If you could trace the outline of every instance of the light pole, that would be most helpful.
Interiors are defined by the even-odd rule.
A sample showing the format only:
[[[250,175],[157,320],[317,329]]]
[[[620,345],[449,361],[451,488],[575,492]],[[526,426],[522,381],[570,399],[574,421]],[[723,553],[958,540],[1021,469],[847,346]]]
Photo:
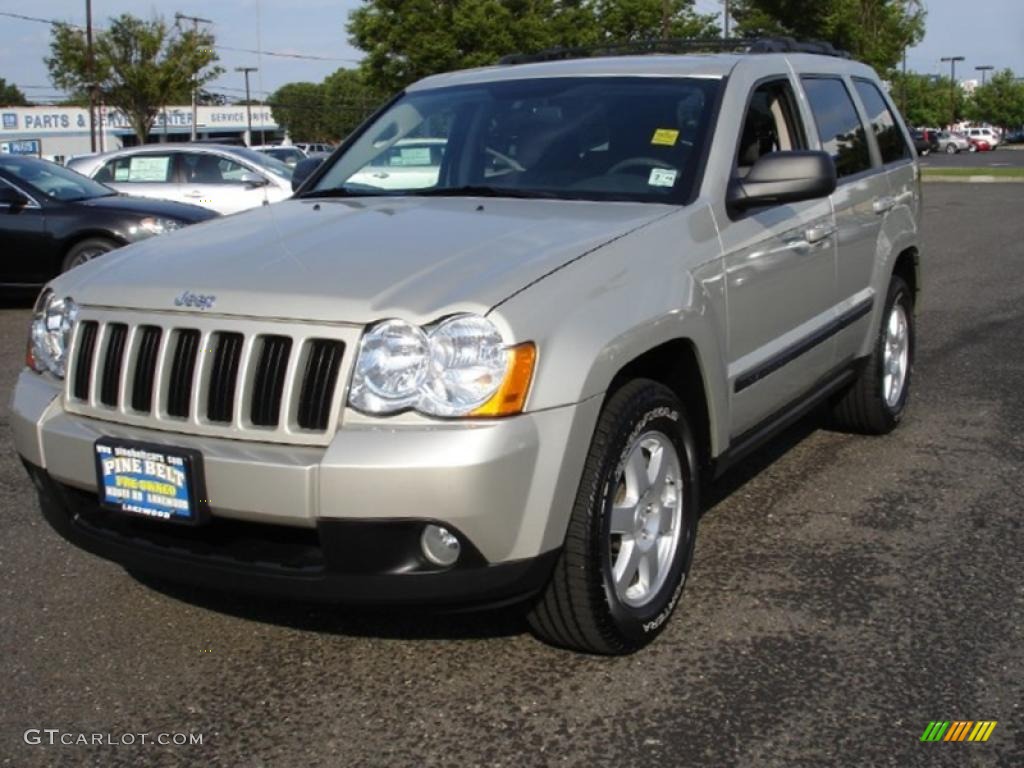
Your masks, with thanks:
[[[198,73],[193,73],[193,85],[191,95],[191,123],[190,140],[194,142],[197,138],[197,94],[196,81],[195,77]],[[185,20],[192,21],[194,34],[198,35],[198,23],[213,24],[212,20],[186,15],[179,12],[175,14],[175,21],[178,22]]]
[[[986,85],[986,78],[987,72],[993,70],[995,66],[989,65],[981,65],[974,68],[982,73],[982,86]]]
[[[89,119],[91,152],[95,154],[97,150],[95,117],[96,107],[96,89],[92,31],[92,7],[91,0],[86,0],[86,40],[87,50],[86,55],[89,80]]]
[[[730,31],[730,0],[723,0],[724,9],[723,14],[723,35],[724,39],[729,39]]]
[[[966,57],[960,56],[954,56],[950,57],[942,57],[940,62],[950,62],[951,68],[951,89],[950,93],[951,101],[951,113],[950,128],[952,128],[955,122],[956,106],[956,100],[955,93],[957,85],[955,77],[956,65],[957,61],[964,61]]]
[[[247,122],[247,129],[246,140],[247,146],[250,146],[252,141],[252,128],[251,109],[250,88],[249,73],[259,70],[255,67],[236,67],[235,71],[244,72],[246,100]]]

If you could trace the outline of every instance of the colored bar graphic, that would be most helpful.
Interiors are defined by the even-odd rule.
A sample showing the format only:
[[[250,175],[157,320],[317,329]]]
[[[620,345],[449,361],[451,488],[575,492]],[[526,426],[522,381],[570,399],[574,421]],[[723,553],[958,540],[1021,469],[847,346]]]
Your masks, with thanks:
[[[998,721],[930,721],[920,738],[920,742],[961,742],[965,741],[976,742],[988,741]]]

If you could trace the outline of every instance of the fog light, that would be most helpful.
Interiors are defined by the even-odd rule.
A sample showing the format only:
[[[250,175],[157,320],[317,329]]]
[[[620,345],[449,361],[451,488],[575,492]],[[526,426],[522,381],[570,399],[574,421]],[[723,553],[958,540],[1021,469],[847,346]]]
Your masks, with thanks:
[[[430,562],[443,567],[451,566],[458,559],[460,552],[460,544],[457,538],[445,528],[437,525],[429,524],[424,528],[421,538],[421,547],[425,556]]]

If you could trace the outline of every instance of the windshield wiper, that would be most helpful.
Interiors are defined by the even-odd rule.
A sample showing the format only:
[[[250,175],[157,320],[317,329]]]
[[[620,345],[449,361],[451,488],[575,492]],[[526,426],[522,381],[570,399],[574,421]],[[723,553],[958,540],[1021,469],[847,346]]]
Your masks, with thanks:
[[[533,189],[526,189],[480,185],[466,185],[451,187],[437,187],[418,190],[408,190],[400,194],[414,196],[445,197],[502,197],[532,199],[559,199],[559,195],[549,191]]]

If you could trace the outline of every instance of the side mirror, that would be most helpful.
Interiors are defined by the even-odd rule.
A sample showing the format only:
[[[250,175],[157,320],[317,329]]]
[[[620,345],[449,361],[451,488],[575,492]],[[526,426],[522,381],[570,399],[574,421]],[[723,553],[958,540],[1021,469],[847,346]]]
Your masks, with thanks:
[[[0,184],[0,205],[5,205],[12,209],[24,207],[30,203],[30,199],[17,190],[9,186]]]
[[[268,180],[259,174],[252,172],[246,172],[241,175],[239,179],[241,183],[250,188],[255,188],[265,186],[269,184]]]
[[[293,192],[298,190],[304,181],[321,165],[322,158],[306,158],[299,161],[294,168],[291,180],[291,185]]]
[[[729,186],[728,205],[737,210],[744,210],[755,206],[774,205],[827,197],[835,190],[837,182],[835,166],[831,156],[824,151],[801,151],[773,152],[761,156],[751,168],[746,177],[733,179]]]

